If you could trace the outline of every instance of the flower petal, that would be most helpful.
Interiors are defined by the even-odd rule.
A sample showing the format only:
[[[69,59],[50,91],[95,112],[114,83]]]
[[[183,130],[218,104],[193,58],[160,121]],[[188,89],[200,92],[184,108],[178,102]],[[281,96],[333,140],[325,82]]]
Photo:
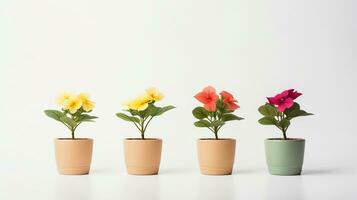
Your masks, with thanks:
[[[216,109],[216,102],[210,102],[212,103],[205,104],[204,107],[207,111],[212,112],[214,112]]]
[[[204,88],[203,91],[205,93],[216,93],[216,92],[215,88],[211,86],[208,86]]]
[[[208,103],[207,97],[206,93],[202,92],[199,93],[194,96],[198,101],[199,101],[204,104]]]
[[[279,111],[277,112],[284,112],[285,110],[286,109],[292,107],[294,103],[293,100],[294,99],[288,98],[286,99],[285,99],[284,103],[283,103],[279,105],[277,110]]]

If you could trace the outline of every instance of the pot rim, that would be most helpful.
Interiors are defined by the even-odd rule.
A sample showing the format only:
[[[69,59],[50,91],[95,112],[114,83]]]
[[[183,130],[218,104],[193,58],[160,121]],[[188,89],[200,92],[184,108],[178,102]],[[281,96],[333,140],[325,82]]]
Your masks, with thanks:
[[[94,140],[91,138],[74,138],[76,139],[68,138],[55,138],[56,141],[89,141],[87,140],[92,141]]]
[[[201,141],[236,141],[236,139],[234,138],[217,138],[219,139],[211,138],[199,138],[196,140]]]
[[[139,138],[125,138],[124,141],[162,141],[162,139],[160,138],[147,138],[143,139]]]
[[[301,141],[305,141],[305,139],[303,138],[288,138],[285,140],[282,138],[266,138],[265,141],[281,142],[294,142]]]

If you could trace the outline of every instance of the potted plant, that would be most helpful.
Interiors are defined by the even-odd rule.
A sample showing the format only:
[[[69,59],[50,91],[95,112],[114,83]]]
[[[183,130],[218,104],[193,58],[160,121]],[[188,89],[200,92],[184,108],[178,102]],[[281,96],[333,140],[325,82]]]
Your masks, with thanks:
[[[240,120],[244,119],[233,114],[234,111],[240,107],[237,104],[238,101],[233,97],[233,95],[226,91],[222,91],[218,97],[215,88],[208,86],[194,96],[199,101],[204,104],[204,107],[200,106],[193,109],[192,113],[195,118],[199,120],[193,124],[197,127],[207,128],[214,134],[214,138],[202,138],[197,140],[198,156],[200,168],[202,174],[211,175],[228,175],[232,173],[235,155],[236,140],[231,138],[218,138],[218,132],[226,122],[234,120]]]
[[[127,114],[121,112],[116,114],[116,116],[123,120],[133,123],[140,133],[140,138],[126,138],[124,141],[124,152],[127,170],[128,174],[141,175],[149,175],[158,174],[160,163],[161,158],[162,140],[157,138],[146,138],[145,133],[149,124],[154,117],[159,116],[168,111],[176,107],[173,106],[168,106],[160,107],[155,105],[156,102],[163,99],[163,94],[159,92],[156,88],[148,88],[144,94],[137,97],[133,100],[125,103],[125,108],[124,110]]]
[[[299,104],[293,101],[302,94],[293,89],[289,89],[273,97],[267,97],[268,102],[264,105],[260,106],[258,110],[263,116],[259,121],[260,124],[265,125],[275,125],[282,133],[283,138],[269,138],[265,140],[265,144],[266,160],[270,174],[277,175],[300,175],[303,163],[304,155],[305,139],[295,138],[288,138],[286,134],[291,122],[291,120],[297,117],[312,115],[312,114],[300,109]]]
[[[55,154],[58,172],[61,174],[74,175],[87,174],[89,173],[92,155],[93,139],[89,138],[75,138],[75,132],[79,125],[84,122],[93,122],[97,117],[86,114],[91,112],[95,105],[95,103],[89,99],[89,95],[87,94],[81,93],[77,95],[72,93],[65,92],[58,98],[58,102],[62,108],[61,110],[46,110],[44,111],[47,116],[63,124],[70,130],[71,134],[71,138],[58,138],[54,140],[55,146]]]

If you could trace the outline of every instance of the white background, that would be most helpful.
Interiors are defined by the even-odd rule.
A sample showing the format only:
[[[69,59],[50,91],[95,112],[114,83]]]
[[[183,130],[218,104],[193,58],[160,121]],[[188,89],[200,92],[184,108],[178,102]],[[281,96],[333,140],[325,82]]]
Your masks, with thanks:
[[[0,0],[0,79],[1,83],[0,170],[0,199],[144,199],[343,199],[356,199],[356,133],[355,129],[356,73],[357,27],[355,21],[356,2],[352,0],[199,0],[162,1],[134,0],[129,1],[111,0]],[[219,90],[227,90],[235,94],[241,107],[236,113],[247,120],[228,124],[222,129],[219,136],[237,138],[237,148],[235,170],[233,176],[215,177],[199,175],[195,143],[197,138],[214,136],[207,130],[194,127],[191,109],[200,104],[192,97],[206,85],[213,85]],[[305,161],[302,176],[284,177],[269,175],[266,169],[263,144],[264,138],[281,136],[277,129],[260,126],[257,122],[260,116],[256,108],[265,102],[265,97],[293,87],[304,94],[298,100],[303,109],[315,114],[314,116],[296,119],[288,132],[289,137],[301,137],[307,139]],[[116,118],[115,113],[121,110],[121,103],[137,95],[150,86],[157,86],[166,96],[161,105],[173,104],[178,108],[154,120],[148,129],[147,137],[161,137],[164,142],[160,175],[145,177],[126,175],[122,147],[122,139],[139,136],[137,130],[130,124]],[[78,130],[77,137],[90,137],[95,139],[94,153],[91,173],[87,176],[59,176],[56,171],[53,148],[53,139],[57,137],[70,137],[64,126],[44,116],[43,109],[59,109],[54,100],[61,91],[88,92],[97,105],[93,113],[100,117],[96,123],[83,124]]]

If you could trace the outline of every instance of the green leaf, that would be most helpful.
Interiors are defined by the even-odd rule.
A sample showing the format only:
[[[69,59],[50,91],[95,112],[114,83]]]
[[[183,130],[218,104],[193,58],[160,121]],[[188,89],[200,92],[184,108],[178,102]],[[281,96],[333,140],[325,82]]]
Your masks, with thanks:
[[[311,113],[307,113],[306,111],[302,110],[295,110],[291,112],[288,117],[289,120],[294,118],[297,117],[305,116],[314,115]]]
[[[159,108],[155,115],[156,116],[162,115],[164,113],[170,110],[175,108],[176,107],[169,105],[171,106],[167,106]]]
[[[202,119],[206,118],[209,114],[209,110],[208,112],[205,108],[201,107],[195,107],[197,108],[193,109],[192,113],[194,117],[198,119]]]
[[[130,109],[129,110],[125,110],[131,113],[131,115],[135,116],[139,116],[140,112],[139,114],[139,111]]]
[[[150,104],[148,108],[146,110],[145,117],[152,116],[156,116],[157,112],[162,108],[158,107],[157,107],[152,104]]]
[[[233,113],[234,111],[235,110],[224,109],[220,111],[225,114],[228,113]]]
[[[197,121],[193,124],[197,127],[211,127],[212,125],[209,121],[205,120],[200,120],[198,121]]]
[[[140,118],[145,118],[146,113],[147,109],[147,108],[144,110],[138,111]]]
[[[222,120],[226,122],[226,121],[239,120],[243,120],[244,118],[239,117],[233,114],[225,114],[222,116]]]
[[[220,98],[216,103],[216,110],[217,110],[223,113],[224,112],[230,110],[225,108],[227,107],[225,104],[222,98]]]
[[[278,113],[275,107],[269,104],[265,104],[265,105],[259,107],[258,110],[262,115],[267,116],[277,116],[278,114]]]
[[[98,118],[99,117],[89,115],[87,114],[82,114],[78,116],[75,121],[80,122],[94,122],[93,118],[94,119]]]
[[[74,127],[77,125],[77,122],[76,122],[72,119],[66,116],[62,116],[60,119],[61,121],[69,125],[69,126],[73,128]]]
[[[286,119],[284,119],[279,122],[279,126],[284,129],[288,128],[290,124],[290,120]]]
[[[117,113],[116,116],[121,119],[126,121],[139,123],[140,121],[137,117],[131,116],[129,116],[123,113]]]
[[[216,127],[224,125],[226,123],[223,121],[213,121],[211,124],[211,126]]]
[[[58,121],[62,121],[59,119],[64,116],[65,116],[65,113],[61,112],[62,111],[52,110],[45,110],[44,113],[49,117]]]
[[[263,125],[278,125],[278,121],[273,117],[271,116],[266,116],[260,119],[259,120],[258,122]]]
[[[288,116],[294,111],[300,110],[300,105],[298,103],[294,102],[293,106],[289,108],[287,108],[284,112],[285,115]]]

